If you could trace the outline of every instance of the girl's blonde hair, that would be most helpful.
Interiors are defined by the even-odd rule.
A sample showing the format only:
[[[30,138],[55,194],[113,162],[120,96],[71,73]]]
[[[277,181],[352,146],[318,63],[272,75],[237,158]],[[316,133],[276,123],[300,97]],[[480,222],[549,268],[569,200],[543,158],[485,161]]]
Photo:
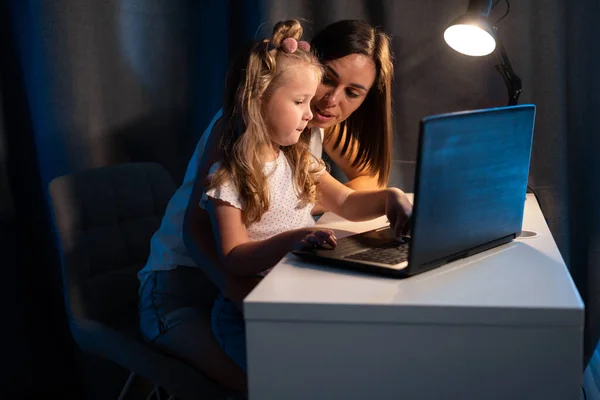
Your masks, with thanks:
[[[319,82],[322,76],[322,66],[314,54],[299,47],[292,54],[281,50],[281,42],[288,38],[300,39],[304,30],[297,20],[289,20],[276,23],[271,37],[254,43],[249,51],[243,57],[232,64],[228,72],[223,113],[225,127],[222,140],[223,156],[219,170],[212,177],[208,188],[217,187],[225,183],[234,184],[244,205],[243,219],[246,224],[259,221],[270,205],[269,190],[262,157],[262,150],[271,143],[264,113],[263,105],[276,88],[285,83],[286,73],[290,68],[300,66],[313,69]],[[310,129],[306,128],[297,143],[280,149],[287,158],[292,168],[292,176],[299,195],[298,209],[316,201],[315,174],[323,168],[323,163],[312,155],[309,149]]]

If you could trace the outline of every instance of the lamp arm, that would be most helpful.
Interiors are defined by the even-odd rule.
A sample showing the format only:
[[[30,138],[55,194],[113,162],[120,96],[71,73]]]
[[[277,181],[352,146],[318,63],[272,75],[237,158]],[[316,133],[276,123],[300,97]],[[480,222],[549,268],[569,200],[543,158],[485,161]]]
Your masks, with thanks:
[[[510,62],[510,60],[498,36],[496,27],[492,27],[496,41],[496,46],[495,53],[498,60],[498,64],[495,67],[500,74],[507,88],[508,94],[508,106],[518,104],[518,100],[522,90],[522,81],[515,73]]]

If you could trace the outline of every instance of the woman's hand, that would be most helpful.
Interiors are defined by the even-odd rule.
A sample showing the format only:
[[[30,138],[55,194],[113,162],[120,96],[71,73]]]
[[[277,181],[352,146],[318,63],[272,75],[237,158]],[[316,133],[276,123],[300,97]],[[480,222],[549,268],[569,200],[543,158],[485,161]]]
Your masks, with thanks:
[[[412,205],[405,193],[397,188],[388,188],[386,191],[386,198],[385,213],[390,223],[390,227],[394,229],[396,238],[401,238],[405,232],[406,224],[412,213]]]
[[[298,230],[292,245],[292,250],[297,250],[301,249],[314,248],[328,243],[332,248],[335,248],[337,244],[337,240],[333,231],[329,229],[323,229],[314,227],[316,228],[303,228]]]

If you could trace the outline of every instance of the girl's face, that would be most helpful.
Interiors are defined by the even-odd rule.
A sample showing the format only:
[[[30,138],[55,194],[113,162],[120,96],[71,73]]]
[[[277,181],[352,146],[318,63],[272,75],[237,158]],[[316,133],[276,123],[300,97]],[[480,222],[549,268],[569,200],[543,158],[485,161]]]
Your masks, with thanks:
[[[263,105],[264,114],[271,141],[280,146],[288,146],[297,143],[302,133],[313,116],[310,105],[319,84],[317,71],[312,67],[301,65],[295,65],[289,67],[281,77],[281,81],[276,89],[275,88]]]
[[[376,67],[371,58],[361,54],[353,54],[324,63],[324,74],[311,105],[314,117],[310,124],[321,128],[327,128],[340,123],[348,118],[364,101],[375,80],[376,74]]]

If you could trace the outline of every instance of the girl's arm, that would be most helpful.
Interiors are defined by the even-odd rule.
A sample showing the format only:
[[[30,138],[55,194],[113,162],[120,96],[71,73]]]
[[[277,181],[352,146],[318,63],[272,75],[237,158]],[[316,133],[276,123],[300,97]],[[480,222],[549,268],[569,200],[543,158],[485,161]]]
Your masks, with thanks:
[[[378,182],[378,173],[374,176],[370,176],[368,170],[352,165],[356,157],[356,153],[357,143],[352,143],[344,154],[341,145],[334,149],[335,137],[327,137],[323,143],[323,150],[329,157],[342,171],[349,180],[345,185],[349,188],[356,191],[377,190],[382,188]],[[314,216],[330,210],[320,198],[313,208],[311,212]],[[336,134],[334,131],[332,134]]]
[[[372,219],[386,214],[392,227],[396,229],[397,236],[400,237],[405,224],[412,211],[412,205],[404,193],[400,190],[396,188],[391,188],[375,190],[357,191],[353,190],[342,184],[331,176],[328,172],[323,172],[319,178],[317,185],[320,200],[324,207],[346,219],[352,221],[359,221]]]
[[[294,249],[313,244],[319,244],[325,241],[334,247],[337,243],[332,231],[327,229],[306,228],[287,231],[262,241],[250,241],[242,217],[242,211],[221,200],[209,198],[207,210],[211,218],[215,239],[221,260],[222,267],[228,273],[238,276],[255,275],[275,266],[288,252]]]

